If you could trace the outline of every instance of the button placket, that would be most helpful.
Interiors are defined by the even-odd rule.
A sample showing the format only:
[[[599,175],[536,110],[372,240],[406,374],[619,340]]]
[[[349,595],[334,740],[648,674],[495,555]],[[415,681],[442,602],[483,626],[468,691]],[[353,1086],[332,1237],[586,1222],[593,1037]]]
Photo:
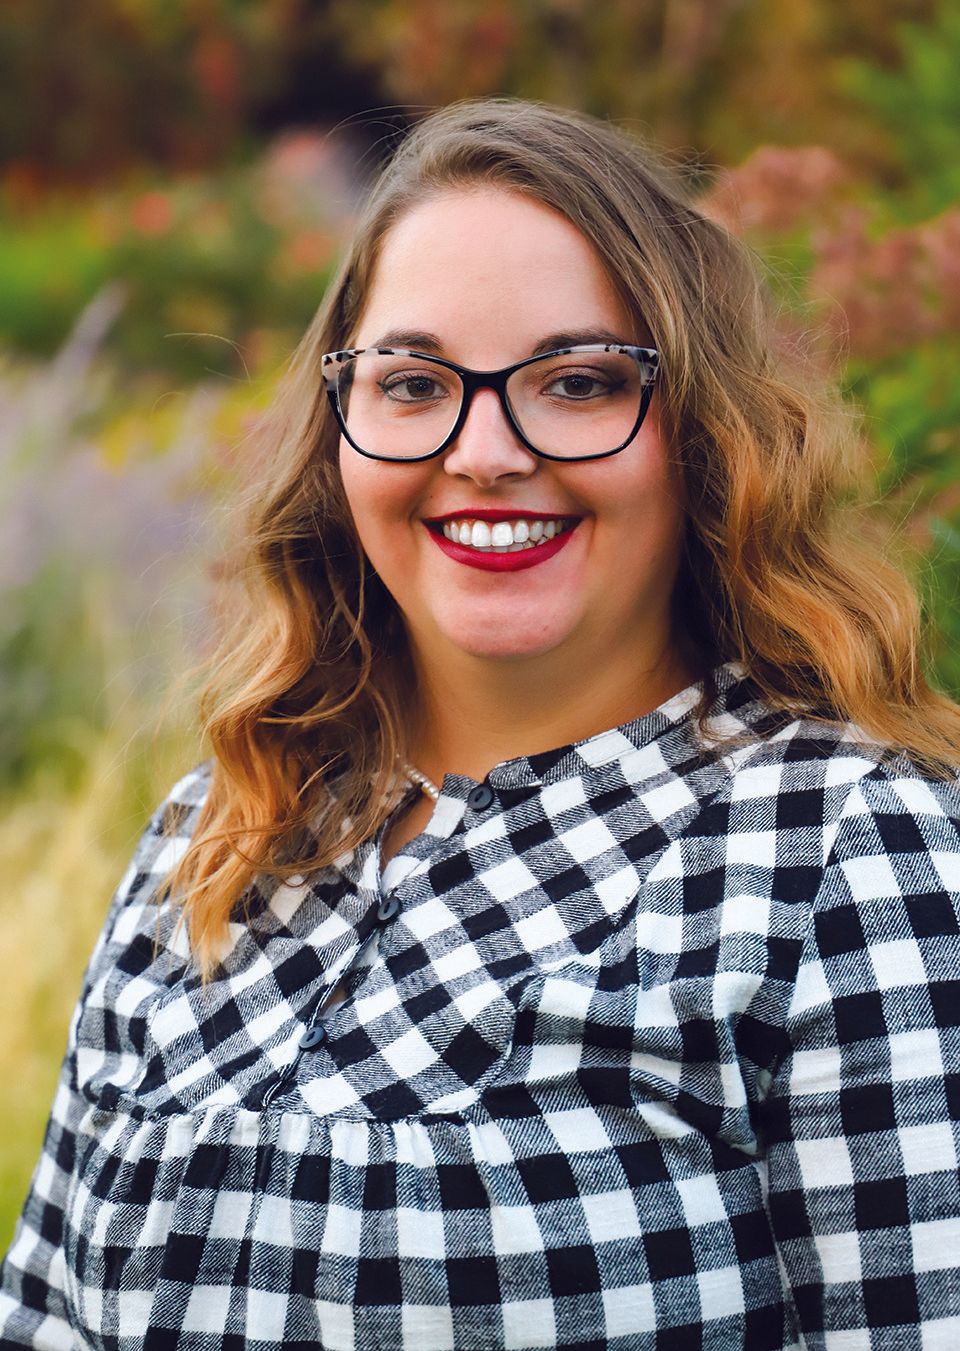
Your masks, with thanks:
[[[387,924],[397,917],[401,909],[401,904],[395,893],[385,897],[379,904],[376,917],[379,924]]]
[[[468,808],[475,812],[481,812],[486,810],[493,804],[495,797],[493,789],[486,783],[480,783],[470,790],[466,800]]]
[[[327,1040],[327,1029],[322,1023],[315,1023],[307,1028],[299,1039],[298,1046],[301,1051],[315,1050]]]

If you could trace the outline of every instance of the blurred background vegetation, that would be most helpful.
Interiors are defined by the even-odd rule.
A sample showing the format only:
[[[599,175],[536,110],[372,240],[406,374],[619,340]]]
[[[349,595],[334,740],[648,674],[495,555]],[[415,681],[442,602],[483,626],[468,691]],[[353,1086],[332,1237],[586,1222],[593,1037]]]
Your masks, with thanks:
[[[519,94],[581,108],[651,137],[690,172],[708,209],[748,240],[767,267],[790,324],[816,333],[816,346],[863,411],[878,501],[898,528],[903,555],[920,579],[929,626],[928,665],[939,687],[960,696],[960,81],[960,3],[950,0],[612,0],[83,0],[5,0],[0,9],[0,778],[1,946],[12,958],[1,986],[3,1112],[0,1118],[0,1243],[7,1240],[35,1157],[79,976],[111,892],[149,809],[198,755],[187,703],[165,697],[175,678],[204,652],[223,489],[238,474],[278,372],[316,306],[367,180],[402,131],[430,108],[471,94]]]

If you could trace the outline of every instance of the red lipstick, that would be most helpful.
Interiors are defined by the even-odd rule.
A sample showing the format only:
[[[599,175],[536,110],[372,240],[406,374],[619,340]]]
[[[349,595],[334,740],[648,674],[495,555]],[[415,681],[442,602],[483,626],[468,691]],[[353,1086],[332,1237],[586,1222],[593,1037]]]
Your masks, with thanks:
[[[527,570],[556,556],[572,538],[579,523],[578,518],[531,512],[484,509],[475,511],[463,510],[425,521],[430,536],[444,553],[454,561],[479,570],[495,572],[511,572]],[[448,539],[442,532],[442,523],[452,520],[483,520],[493,524],[498,521],[518,519],[572,522],[570,526],[549,540],[529,548],[503,552],[483,551]]]
[[[580,518],[566,514],[527,510],[522,508],[503,509],[466,507],[429,518],[424,518],[424,523],[429,526],[440,526],[447,521],[460,520],[480,520],[491,523],[524,519],[563,522],[573,522]]]

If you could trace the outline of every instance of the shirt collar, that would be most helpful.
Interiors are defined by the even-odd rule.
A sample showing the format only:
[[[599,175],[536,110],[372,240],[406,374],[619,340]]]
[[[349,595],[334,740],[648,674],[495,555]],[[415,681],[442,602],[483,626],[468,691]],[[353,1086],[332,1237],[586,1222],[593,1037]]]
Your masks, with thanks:
[[[691,759],[701,758],[706,750],[695,737],[690,714],[703,694],[703,682],[698,680],[646,714],[620,725],[560,748],[499,763],[488,773],[487,780],[495,790],[545,786],[576,775],[590,775],[616,766],[628,783],[639,783],[658,773],[689,767]],[[711,706],[709,727],[720,736],[748,734],[759,717],[768,712],[742,664],[730,661],[713,669],[716,696]]]

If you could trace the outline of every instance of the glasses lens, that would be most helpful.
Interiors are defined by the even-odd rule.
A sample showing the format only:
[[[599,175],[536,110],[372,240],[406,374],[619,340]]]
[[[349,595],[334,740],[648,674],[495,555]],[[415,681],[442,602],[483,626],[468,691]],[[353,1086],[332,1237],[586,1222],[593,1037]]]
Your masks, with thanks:
[[[653,368],[617,351],[573,351],[560,355],[551,355],[518,369],[507,381],[507,395],[513,415],[528,441],[548,456],[574,458],[603,455],[623,446],[632,433],[641,409],[644,393],[653,377]]]
[[[341,414],[350,436],[357,446],[373,455],[394,458],[414,458],[430,454],[440,446],[453,428],[462,401],[462,382],[455,372],[408,354],[385,355],[375,352],[365,352],[345,362],[339,373],[338,397]]]

